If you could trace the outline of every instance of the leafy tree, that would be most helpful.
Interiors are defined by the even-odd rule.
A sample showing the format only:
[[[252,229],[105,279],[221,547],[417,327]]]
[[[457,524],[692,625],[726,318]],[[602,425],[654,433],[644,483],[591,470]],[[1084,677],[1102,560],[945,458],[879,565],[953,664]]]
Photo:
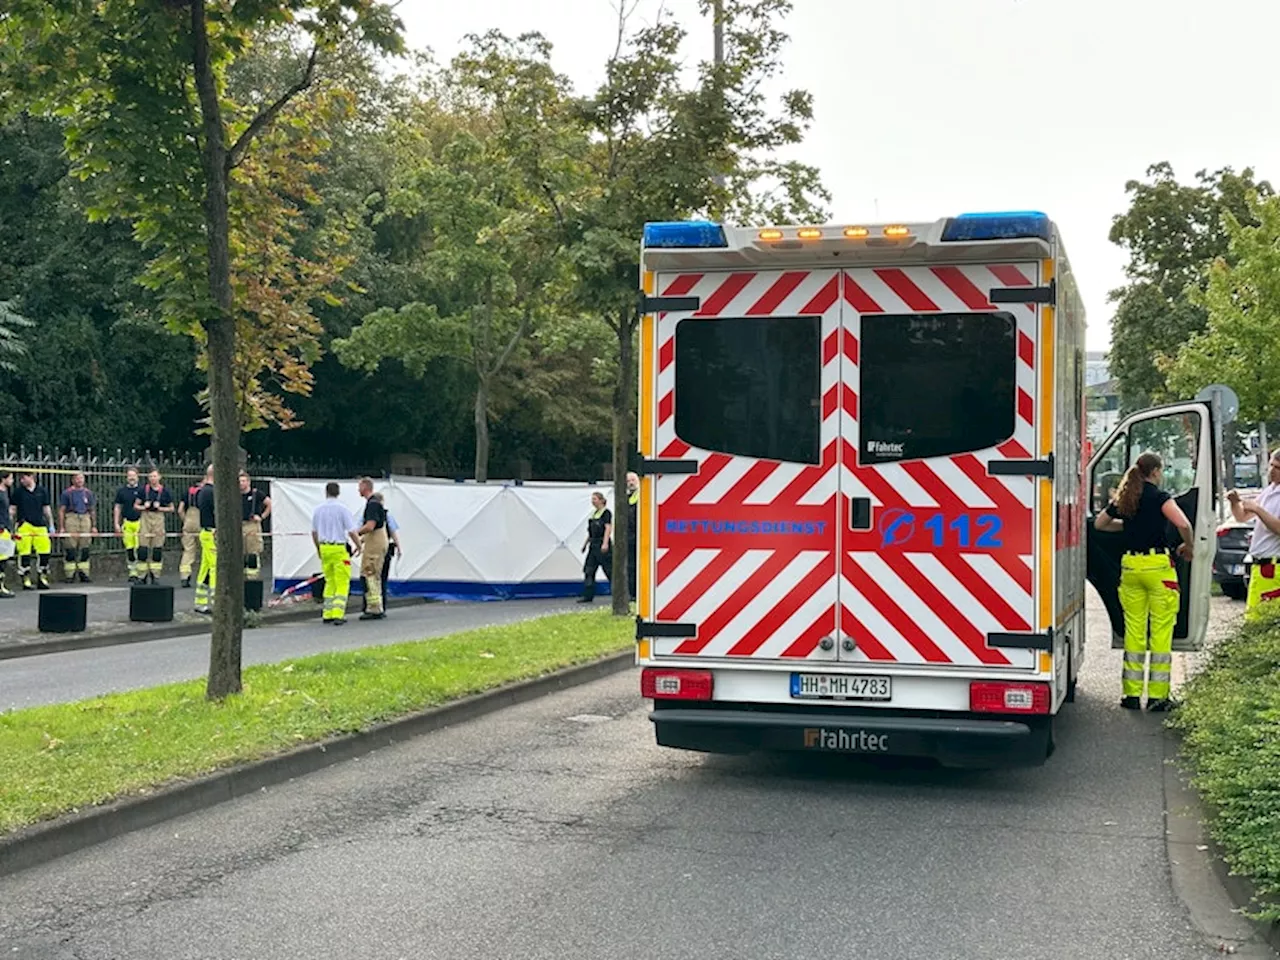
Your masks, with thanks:
[[[1159,357],[1160,369],[1167,375],[1170,388],[1190,397],[1208,384],[1219,382],[1232,386],[1240,398],[1240,419],[1246,421],[1273,420],[1280,412],[1280,197],[1270,196],[1249,202],[1247,224],[1228,212],[1224,217],[1224,231],[1228,241],[1227,252],[1210,265],[1206,287],[1193,298],[1207,314],[1207,328],[1191,336],[1174,355]]]
[[[1112,326],[1111,369],[1119,382],[1123,405],[1132,409],[1169,396],[1169,387],[1155,357],[1175,354],[1179,346],[1206,326],[1206,309],[1191,292],[1202,287],[1209,264],[1228,254],[1228,236],[1223,226],[1223,214],[1231,214],[1244,223],[1252,223],[1248,200],[1253,193],[1268,197],[1272,191],[1267,181],[1255,182],[1252,167],[1237,173],[1229,167],[1214,172],[1198,171],[1193,184],[1180,184],[1167,161],[1149,166],[1146,181],[1128,181],[1126,191],[1131,197],[1129,210],[1113,219],[1110,240],[1128,251],[1127,285],[1111,292],[1110,299],[1117,304]]]
[[[25,332],[34,326],[32,321],[18,313],[14,301],[0,300],[0,371],[13,372],[15,359],[26,355]]]
[[[430,294],[429,298],[374,311],[347,337],[334,341],[333,348],[343,362],[372,372],[386,358],[398,358],[411,373],[422,376],[433,361],[443,357],[467,364],[474,376],[475,479],[484,482],[489,474],[490,428],[495,390],[514,368],[529,335],[553,314],[567,283],[563,229],[554,200],[572,175],[572,168],[532,167],[545,140],[557,137],[567,100],[565,81],[550,68],[548,45],[538,37],[526,37],[514,42],[495,34],[473,39],[474,50],[457,59],[442,86],[443,95],[421,99],[409,121],[395,130],[397,164],[386,199],[387,215],[422,225],[413,262]]]
[[[276,193],[272,209],[253,208],[269,191],[270,174],[250,164],[251,148],[280,125],[301,124],[289,109],[314,83],[322,55],[353,35],[386,49],[398,49],[400,24],[377,0],[260,0],[250,3],[221,0],[72,0],[54,5],[40,0],[10,0],[0,24],[0,100],[14,109],[65,116],[65,145],[77,172],[93,193],[92,219],[119,218],[132,224],[136,238],[154,254],[142,278],[156,292],[168,323],[200,341],[207,363],[218,517],[237,518],[239,509],[235,475],[245,403],[236,388],[237,360],[261,361],[263,354],[240,349],[246,315],[271,318],[266,335],[275,341],[289,324],[268,292],[246,303],[254,258],[253,230],[266,219],[268,245],[282,242],[283,197]],[[208,687],[212,699],[240,690],[240,642],[243,620],[240,524],[224,521],[218,525],[218,581]],[[310,39],[310,51],[295,82],[257,103],[238,103],[226,96],[226,71],[249,48],[254,36],[289,23]],[[290,377],[297,369],[275,369],[276,377]],[[289,354],[305,367],[306,354]],[[302,297],[315,291],[303,283]]]
[[[775,159],[778,151],[800,142],[812,115],[812,96],[801,90],[788,91],[775,107],[761,91],[782,72],[781,52],[788,38],[779,25],[790,9],[789,0],[726,0],[715,4],[723,21],[725,58],[722,64],[702,63],[696,86],[684,84],[683,29],[665,14],[649,26],[629,31],[626,4],[620,5],[615,49],[607,62],[604,84],[579,104],[580,121],[589,134],[590,146],[582,158],[591,175],[590,192],[570,216],[575,234],[570,249],[579,277],[577,296],[583,310],[603,321],[616,339],[617,377],[613,400],[613,465],[616,505],[626,502],[625,475],[635,443],[635,343],[639,322],[637,244],[646,221],[682,219],[701,212],[717,212],[742,222],[820,222],[826,216],[817,203],[827,198],[814,167]],[[631,535],[625,509],[615,510],[613,584],[623,583]],[[629,610],[626,592],[614,589],[614,612],[624,616]],[[711,0],[702,0],[703,15],[714,12]]]

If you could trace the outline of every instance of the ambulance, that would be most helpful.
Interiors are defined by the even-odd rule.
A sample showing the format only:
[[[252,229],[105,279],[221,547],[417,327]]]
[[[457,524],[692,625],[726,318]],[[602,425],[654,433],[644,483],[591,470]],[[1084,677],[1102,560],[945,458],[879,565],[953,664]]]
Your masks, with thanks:
[[[800,751],[929,757],[955,767],[1040,765],[1053,750],[1053,718],[1073,699],[1085,651],[1085,579],[1092,579],[1111,617],[1114,644],[1123,628],[1117,603],[1120,539],[1092,528],[1127,466],[1146,449],[1166,460],[1166,483],[1195,523],[1195,561],[1178,564],[1183,600],[1174,649],[1198,649],[1207,626],[1216,497],[1215,430],[1209,404],[1188,401],[1127,417],[1086,463],[1085,315],[1056,224],[1039,212],[965,214],[932,222],[751,228],[700,221],[647,224],[641,251],[637,662],[659,745],[705,752]]]

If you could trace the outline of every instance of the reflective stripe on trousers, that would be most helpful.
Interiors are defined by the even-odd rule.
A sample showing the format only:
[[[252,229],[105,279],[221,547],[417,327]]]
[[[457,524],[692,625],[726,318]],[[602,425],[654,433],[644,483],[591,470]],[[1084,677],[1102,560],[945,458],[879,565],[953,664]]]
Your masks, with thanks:
[[[141,524],[140,520],[121,520],[122,542],[126,553],[128,577],[138,577],[141,572],[138,557],[139,535]]]
[[[1247,608],[1251,609],[1263,603],[1272,601],[1280,598],[1280,566],[1269,563],[1256,563],[1250,565]]]
[[[345,545],[323,543],[318,546],[324,581],[323,619],[328,620],[345,619],[351,576],[350,556]]]
[[[1172,637],[1180,605],[1179,583],[1170,558],[1163,554],[1122,556],[1119,598],[1124,614],[1125,627],[1122,689],[1124,697],[1141,697],[1145,677],[1148,696],[1153,699],[1167,699],[1170,695]],[[1149,671],[1146,662],[1149,643],[1150,653]]]

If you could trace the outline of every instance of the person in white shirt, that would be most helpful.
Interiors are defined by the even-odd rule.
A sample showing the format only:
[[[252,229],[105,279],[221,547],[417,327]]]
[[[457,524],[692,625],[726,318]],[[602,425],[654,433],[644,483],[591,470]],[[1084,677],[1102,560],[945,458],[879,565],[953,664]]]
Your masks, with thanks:
[[[340,487],[335,481],[326,484],[326,501],[314,510],[312,526],[312,538],[320,558],[324,580],[324,598],[322,620],[325,624],[340,625],[344,624],[351,577],[350,557],[359,551],[360,544],[356,532],[358,525],[349,510],[339,501]]]
[[[1271,454],[1267,477],[1268,483],[1254,500],[1244,501],[1234,489],[1228,492],[1232,513],[1237,522],[1245,522],[1247,517],[1253,517],[1254,528],[1249,550],[1250,574],[1247,607],[1253,608],[1264,602],[1280,599],[1280,448]]]

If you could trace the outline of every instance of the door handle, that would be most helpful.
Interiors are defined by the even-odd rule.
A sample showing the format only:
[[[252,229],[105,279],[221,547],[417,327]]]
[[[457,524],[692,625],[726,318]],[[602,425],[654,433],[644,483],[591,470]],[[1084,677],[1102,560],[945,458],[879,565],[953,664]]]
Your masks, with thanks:
[[[850,502],[850,526],[854,531],[872,530],[871,507],[871,499],[866,497],[853,497]]]

